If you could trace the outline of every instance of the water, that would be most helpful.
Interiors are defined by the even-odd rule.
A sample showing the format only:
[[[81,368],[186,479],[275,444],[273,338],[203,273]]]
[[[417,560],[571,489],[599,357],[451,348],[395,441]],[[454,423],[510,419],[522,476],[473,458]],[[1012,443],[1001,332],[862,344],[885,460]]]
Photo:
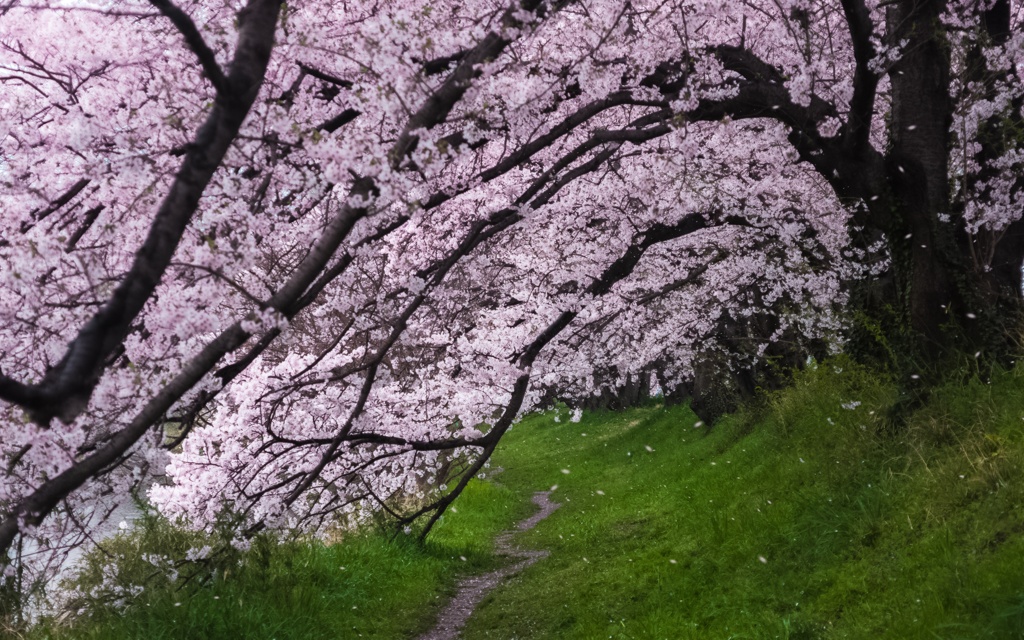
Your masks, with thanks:
[[[60,600],[62,583],[73,577],[80,562],[94,546],[102,547],[104,541],[122,531],[132,530],[133,524],[143,516],[143,512],[131,498],[111,494],[101,503],[77,516],[77,520],[85,526],[100,515],[109,512],[109,516],[97,525],[88,528],[87,534],[81,534],[80,529],[72,522],[68,523],[69,538],[76,542],[65,548],[52,548],[40,546],[36,540],[26,538],[20,547],[15,548],[13,555],[20,555],[24,567],[23,582],[26,588],[31,588],[32,582],[41,582],[43,591],[29,594],[23,603],[22,615],[29,621],[37,619],[42,615],[52,613],[52,602]]]

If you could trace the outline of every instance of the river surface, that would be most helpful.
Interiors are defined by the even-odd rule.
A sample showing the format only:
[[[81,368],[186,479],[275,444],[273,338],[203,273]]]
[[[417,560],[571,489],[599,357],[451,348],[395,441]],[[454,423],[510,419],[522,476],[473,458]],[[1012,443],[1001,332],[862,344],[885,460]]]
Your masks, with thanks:
[[[33,540],[27,538],[20,548],[20,553],[26,564],[38,566],[37,562],[44,562],[47,566],[42,569],[47,575],[46,584],[46,596],[50,598],[58,597],[61,583],[74,575],[75,569],[84,556],[95,545],[86,538],[83,543],[63,551],[42,548]],[[112,509],[108,518],[89,529],[89,538],[101,547],[103,542],[120,532],[130,530],[143,514],[138,505],[129,497],[109,496],[109,500],[80,515],[80,521],[89,522],[98,508],[102,514]],[[25,605],[24,614],[30,620],[50,612],[46,602],[40,602],[37,597],[31,597]]]

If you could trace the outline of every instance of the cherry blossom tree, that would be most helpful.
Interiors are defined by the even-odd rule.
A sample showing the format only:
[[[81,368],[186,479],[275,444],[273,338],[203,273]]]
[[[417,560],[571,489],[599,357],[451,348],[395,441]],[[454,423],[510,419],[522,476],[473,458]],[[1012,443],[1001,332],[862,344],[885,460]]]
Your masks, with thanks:
[[[125,496],[153,471],[169,474],[149,495],[164,512],[202,528],[231,513],[239,523],[239,540],[260,528],[312,532],[382,509],[407,526],[425,517],[424,536],[522,414],[543,405],[552,388],[565,397],[585,398],[614,376],[648,375],[655,366],[667,387],[689,380],[702,357],[747,367],[783,343],[838,340],[848,294],[877,279],[883,301],[913,328],[922,353],[965,346],[1001,354],[1020,313],[1024,39],[1021,10],[1007,0],[557,1],[418,3],[413,1],[281,3],[149,0],[113,4],[8,2],[0,6],[0,174],[4,192],[0,249],[0,460],[0,550],[26,537],[57,547],[105,516],[108,495]]]

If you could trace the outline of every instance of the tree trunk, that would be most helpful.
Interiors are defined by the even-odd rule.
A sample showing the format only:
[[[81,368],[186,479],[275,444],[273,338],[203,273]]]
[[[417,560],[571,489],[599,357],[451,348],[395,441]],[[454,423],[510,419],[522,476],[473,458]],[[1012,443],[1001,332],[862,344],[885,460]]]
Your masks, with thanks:
[[[891,145],[887,160],[891,194],[897,210],[893,212],[893,228],[888,235],[898,290],[905,293],[903,302],[912,327],[927,341],[943,345],[946,340],[942,327],[952,309],[958,308],[954,278],[958,268],[950,225],[940,223],[939,214],[948,214],[950,201],[948,184],[949,136],[953,107],[949,92],[950,57],[938,19],[947,4],[939,0],[924,1],[905,0],[890,7],[887,17],[890,37],[896,41],[907,41],[903,56],[890,72],[892,88]]]
[[[1021,263],[1024,229],[1018,223],[1001,235],[997,245],[993,235],[992,258],[977,259],[978,236],[970,236],[965,230],[962,203],[951,203],[949,171],[950,137],[954,105],[950,93],[951,56],[940,17],[947,4],[941,0],[903,0],[890,6],[887,16],[889,35],[894,42],[906,41],[902,56],[889,73],[892,89],[891,146],[886,155],[890,228],[886,230],[899,306],[917,336],[916,356],[928,361],[958,349],[983,350],[1004,358],[1015,333],[1021,305]],[[998,15],[990,19],[992,29],[1002,29]]]

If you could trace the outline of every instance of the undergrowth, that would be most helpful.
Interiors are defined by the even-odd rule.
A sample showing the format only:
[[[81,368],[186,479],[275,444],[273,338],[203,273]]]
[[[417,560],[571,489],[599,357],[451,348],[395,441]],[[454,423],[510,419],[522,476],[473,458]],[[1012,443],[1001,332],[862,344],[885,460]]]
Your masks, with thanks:
[[[840,359],[798,373],[790,387],[708,429],[685,407],[648,406],[623,413],[595,412],[572,424],[565,409],[527,418],[506,436],[494,460],[506,470],[493,481],[474,481],[423,546],[371,532],[327,546],[314,542],[258,543],[199,579],[155,584],[124,610],[94,599],[75,623],[43,623],[30,638],[411,638],[430,627],[460,574],[484,571],[501,561],[490,556],[494,534],[532,511],[531,493],[555,487],[552,498],[563,506],[517,541],[552,553],[489,595],[468,623],[464,639],[639,639],[1024,638],[1024,369],[993,373],[989,380],[959,378],[933,389],[923,404],[894,424],[890,409],[900,401],[899,385],[882,375]],[[146,553],[183,554],[199,542],[157,520],[106,543],[118,560],[95,556],[78,581],[84,591],[115,569],[128,585],[154,569],[141,558]]]
[[[195,639],[268,639],[408,638],[430,626],[432,616],[446,602],[457,575],[485,570],[494,565],[490,540],[530,507],[518,502],[510,491],[494,484],[474,481],[436,528],[427,545],[418,545],[412,535],[394,538],[382,531],[369,531],[328,546],[316,541],[279,542],[268,537],[256,538],[248,551],[210,557],[210,563],[174,567],[169,579],[166,568],[154,565],[154,557],[184,558],[189,551],[211,542],[152,516],[146,519],[134,530],[103,542],[104,552],[91,553],[73,583],[82,596],[73,605],[82,612],[70,621],[44,620],[25,636],[34,639],[144,639],[148,640]],[[146,585],[132,598],[109,597],[110,585],[120,585],[126,593],[138,585]]]
[[[990,381],[954,381],[933,390],[926,404],[894,427],[887,416],[899,393],[893,380],[840,359],[798,374],[792,386],[766,399],[760,408],[723,419],[708,432],[687,409],[652,406],[623,414],[594,413],[577,424],[555,423],[550,415],[532,417],[507,437],[496,459],[508,469],[502,482],[523,495],[557,484],[553,498],[564,506],[525,537],[523,543],[552,550],[550,556],[488,599],[471,621],[465,638],[637,639],[732,638],[1024,638],[1024,371],[994,373]]]

